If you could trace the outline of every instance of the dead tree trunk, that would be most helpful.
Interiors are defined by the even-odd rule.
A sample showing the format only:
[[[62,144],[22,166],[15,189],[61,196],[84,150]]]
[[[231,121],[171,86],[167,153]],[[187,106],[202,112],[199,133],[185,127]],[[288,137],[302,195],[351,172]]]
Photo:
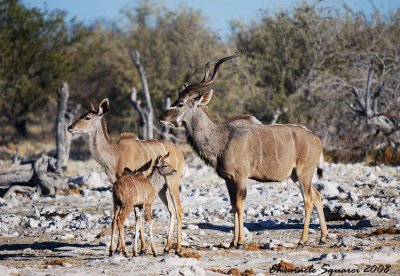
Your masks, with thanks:
[[[140,55],[138,51],[131,51],[131,58],[140,76],[142,85],[142,90],[144,94],[145,98],[146,106],[143,110],[144,117],[144,121],[145,125],[144,125],[146,136],[142,137],[145,139],[152,139],[153,137],[153,111],[150,92],[148,86],[147,79],[144,68],[140,62]]]
[[[170,127],[164,124],[162,127],[162,138],[170,140],[169,139],[171,138],[170,131]],[[165,109],[169,108],[171,104],[171,100],[169,96],[170,95],[166,95],[164,99],[164,109]]]
[[[139,129],[138,132],[138,136],[141,138],[147,137],[147,131],[144,112],[141,107],[141,101],[137,99],[137,89],[134,87],[132,87],[132,91],[130,97],[130,102],[132,106],[135,110],[137,114],[138,118],[137,119],[137,124]]]
[[[10,186],[6,193],[2,197],[7,198],[16,192],[28,193],[37,192],[41,195],[41,194],[53,196],[57,194],[60,190],[68,188],[68,185],[60,173],[56,171],[58,160],[47,155],[43,155],[34,162],[32,161],[22,165],[17,165],[13,164],[6,167],[0,168],[0,186],[6,187]]]
[[[366,119],[368,124],[374,127],[376,127],[380,130],[385,133],[391,133],[396,126],[394,122],[385,114],[387,112],[382,112],[379,110],[380,106],[379,103],[382,90],[383,92],[384,83],[382,80],[373,90],[371,87],[373,73],[373,69],[369,68],[365,91],[354,86],[352,88],[352,92],[355,97],[355,106],[351,103],[347,102],[350,109],[357,115]]]
[[[71,124],[76,114],[80,108],[80,104],[71,110],[67,110],[67,104],[69,96],[69,86],[65,81],[62,86],[58,88],[57,92],[58,96],[57,105],[56,128],[57,159],[56,171],[61,172],[63,168],[64,168],[69,157],[71,142],[72,138],[72,134],[67,131],[67,127]]]
[[[372,88],[373,74],[373,69],[369,68],[366,82],[366,86],[364,90],[354,86],[352,88],[352,92],[355,98],[355,104],[346,102],[353,113],[360,117],[365,119],[367,124],[367,133],[370,138],[365,141],[363,148],[360,154],[359,161],[363,161],[367,153],[374,145],[380,136],[391,143],[391,135],[400,130],[400,125],[395,116],[392,116],[391,108],[381,103],[385,101],[381,97],[384,86],[384,81],[379,81],[375,88]],[[378,147],[382,147],[381,143]],[[392,147],[396,148],[396,144]]]

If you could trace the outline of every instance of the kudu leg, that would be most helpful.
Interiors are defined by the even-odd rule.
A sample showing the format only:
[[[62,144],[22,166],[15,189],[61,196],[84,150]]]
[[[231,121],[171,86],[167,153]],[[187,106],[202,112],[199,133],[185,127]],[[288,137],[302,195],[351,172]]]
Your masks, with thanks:
[[[135,258],[138,254],[137,249],[137,245],[139,236],[139,232],[142,227],[141,213],[135,208],[135,235],[133,245],[133,255]]]
[[[178,188],[173,190],[169,189],[169,193],[172,200],[173,205],[176,216],[177,222],[177,239],[176,254],[180,254],[181,253],[181,249],[182,229],[182,218],[183,216],[182,209],[179,197],[179,185]]]
[[[169,227],[167,241],[164,250],[164,255],[168,254],[170,249],[172,245],[172,238],[175,220],[175,212],[172,201],[169,195],[167,197],[167,187],[165,186],[158,194],[161,200],[167,208],[169,212],[170,216]]]
[[[142,255],[146,255],[146,245],[145,236],[144,232],[143,223],[140,223],[139,226],[139,235],[141,243],[141,249],[139,254]],[[134,218],[143,216],[143,210],[140,209],[136,207],[137,208],[134,208],[135,216],[136,217]],[[135,229],[136,231],[136,228]]]
[[[228,189],[229,193],[231,193],[230,189],[232,189],[235,194],[235,200],[232,206],[234,205],[234,210],[236,210],[235,219],[235,236],[233,242],[235,247],[235,242],[238,249],[242,249],[245,241],[244,234],[244,204],[247,192],[246,187],[247,183],[246,179],[238,179]]]
[[[314,204],[317,210],[319,217],[320,225],[321,229],[321,233],[320,244],[322,244],[326,243],[327,234],[328,234],[326,222],[323,209],[322,201],[320,193],[313,184],[312,186],[312,192],[313,196]]]
[[[232,208],[232,212],[234,217],[234,237],[230,245],[230,247],[237,247],[238,242],[239,238],[239,233],[238,224],[239,226],[238,219],[238,215],[236,207],[236,187],[232,181],[226,180],[226,184],[228,191]]]
[[[117,219],[119,214],[120,208],[118,206],[114,206],[114,212],[111,229],[111,241],[109,249],[109,256],[112,256],[114,253],[114,234],[116,229],[117,223]],[[118,238],[119,240],[119,237]]]
[[[147,224],[149,228],[150,242],[153,255],[155,257],[157,256],[157,252],[156,247],[154,241],[152,225],[151,212],[151,206],[146,206],[146,214],[145,219]]]
[[[304,223],[303,230],[301,238],[299,242],[299,246],[304,246],[306,243],[308,238],[309,226],[312,211],[313,205],[313,199],[311,187],[311,182],[308,183],[310,184],[304,184],[300,179],[300,184],[302,191],[304,203],[305,213]]]
[[[124,239],[124,224],[129,212],[128,212],[127,208],[123,208],[125,207],[121,208],[117,222],[120,238],[120,245],[122,249],[122,251],[125,257],[128,257],[128,255],[125,242]]]
[[[247,192],[245,185],[244,187],[238,188],[236,195],[236,207],[238,216],[238,220],[239,236],[238,243],[237,245],[238,249],[243,249],[244,244],[245,240],[244,233],[244,205]]]

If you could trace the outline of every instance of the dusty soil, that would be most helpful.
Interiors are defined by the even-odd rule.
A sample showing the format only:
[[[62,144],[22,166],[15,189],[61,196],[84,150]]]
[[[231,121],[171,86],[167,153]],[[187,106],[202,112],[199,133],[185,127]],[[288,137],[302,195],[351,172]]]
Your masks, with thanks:
[[[182,184],[181,198],[184,211],[184,233],[183,238],[184,250],[181,256],[177,256],[171,251],[169,255],[153,257],[148,247],[147,256],[125,258],[120,253],[108,258],[108,247],[110,240],[112,197],[110,184],[95,188],[78,177],[98,173],[103,181],[107,183],[100,167],[92,161],[69,163],[71,191],[55,198],[17,195],[6,201],[0,199],[0,275],[95,275],[99,274],[112,275],[217,275],[225,274],[236,275],[278,275],[296,271],[306,275],[393,274],[400,274],[400,220],[399,215],[400,167],[369,167],[358,164],[354,165],[325,164],[324,179],[318,181],[326,205],[339,206],[351,203],[352,208],[369,208],[367,217],[349,215],[345,218],[328,222],[329,236],[327,244],[318,245],[320,233],[316,211],[313,215],[308,244],[302,248],[296,248],[302,229],[303,207],[301,194],[297,186],[290,181],[281,183],[264,183],[250,182],[246,204],[246,214],[247,244],[243,250],[228,249],[232,236],[232,217],[226,188],[222,179],[195,157],[189,163],[190,175],[185,177]],[[153,211],[156,244],[160,254],[165,241],[169,214],[158,198]],[[126,226],[128,250],[131,254],[133,213]]]

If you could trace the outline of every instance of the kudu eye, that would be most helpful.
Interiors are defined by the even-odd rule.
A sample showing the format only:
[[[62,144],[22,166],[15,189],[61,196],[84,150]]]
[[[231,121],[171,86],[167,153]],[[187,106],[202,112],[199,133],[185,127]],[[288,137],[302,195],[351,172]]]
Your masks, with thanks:
[[[183,103],[179,103],[178,105],[177,103],[177,107],[179,107],[179,108],[184,106],[184,104]]]
[[[88,116],[84,118],[86,120],[90,120],[92,118]]]

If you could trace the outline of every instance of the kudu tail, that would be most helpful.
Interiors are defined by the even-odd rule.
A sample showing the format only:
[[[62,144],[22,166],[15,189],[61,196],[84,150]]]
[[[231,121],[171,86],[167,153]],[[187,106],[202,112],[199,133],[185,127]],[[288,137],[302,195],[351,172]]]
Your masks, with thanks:
[[[319,163],[317,167],[317,175],[320,180],[323,176],[323,167],[322,169],[324,160],[323,157],[323,153],[321,153]]]

